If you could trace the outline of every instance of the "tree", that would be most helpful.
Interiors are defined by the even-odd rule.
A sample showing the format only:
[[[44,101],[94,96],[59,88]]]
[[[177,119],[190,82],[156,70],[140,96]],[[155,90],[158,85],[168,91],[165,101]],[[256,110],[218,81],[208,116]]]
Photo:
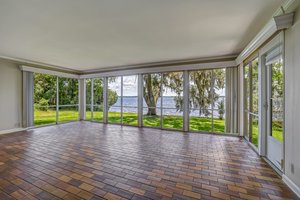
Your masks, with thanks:
[[[57,77],[55,76],[44,74],[34,73],[34,102],[35,106],[46,106],[50,105],[55,106],[56,104],[56,85]],[[64,78],[59,77],[59,105],[74,105],[78,104],[78,79]],[[103,83],[101,79],[94,79],[94,105],[97,105],[96,110],[98,111],[102,111],[103,105]],[[117,102],[118,96],[116,92],[109,89],[108,92],[108,106],[111,106]],[[87,91],[91,91],[91,79],[87,79],[86,86],[87,94],[86,99],[88,105],[91,101],[91,93]],[[41,110],[48,110],[45,108],[38,108]],[[110,81],[114,81],[114,79],[110,79]]]
[[[35,73],[34,76],[34,104],[38,106],[40,105],[40,102],[44,101],[41,99],[44,99],[48,101],[48,105],[56,105],[56,77],[51,75],[41,74]]]
[[[59,105],[77,105],[79,101],[78,96],[78,79],[66,78],[59,77],[58,80],[58,84],[59,91],[58,89],[59,99]],[[70,108],[72,108],[71,106]]]
[[[93,110],[96,111],[103,111],[103,104],[104,100],[103,93],[103,83],[102,79],[94,79],[94,87],[93,85],[94,91],[93,90],[94,95],[93,98],[94,103],[93,101],[94,106],[95,106]],[[110,89],[108,89],[108,109],[117,102],[118,98],[117,92],[114,91]],[[91,104],[91,79],[87,79],[86,82],[86,102],[87,104]],[[116,80],[113,78],[109,78],[109,81],[113,82]]]
[[[110,89],[108,89],[108,109],[117,102],[118,98],[117,92],[114,91]]]
[[[156,115],[156,107],[159,96],[160,98],[161,92],[161,85],[162,83],[160,74],[145,74],[143,77],[144,81],[143,94],[145,101],[148,107],[148,110],[147,115]]]
[[[213,70],[206,70],[196,71],[190,72],[190,108],[193,109],[199,109],[199,115],[203,114],[207,117],[210,113],[209,108],[210,106],[214,106],[215,102],[219,99],[219,95],[216,91],[223,89],[225,86],[225,71],[222,69],[217,69]]]
[[[223,120],[225,112],[225,109],[224,100],[223,100],[219,102],[218,105],[218,109],[219,119],[222,120]]]
[[[225,84],[225,71],[222,69],[215,69],[217,70],[212,70],[190,71],[190,80],[189,107],[192,109],[199,109],[199,115],[203,114],[207,117],[210,113],[209,106],[214,106],[214,103],[218,100],[219,96],[217,91],[224,88]],[[164,74],[164,79],[163,83],[165,87],[170,88],[176,95],[174,99],[176,106],[177,111],[183,111],[183,72],[172,72]]]
[[[283,96],[283,69],[282,64],[281,62],[277,62],[273,64],[272,65],[272,96],[275,97],[279,97],[279,98]]]
[[[144,90],[143,95],[148,108],[147,115],[155,115],[157,114],[156,110],[157,104],[159,97],[161,97],[162,89],[165,90],[166,88],[170,89],[174,92],[176,93],[175,100],[175,102],[179,102],[183,101],[182,99],[183,73],[181,72],[168,72],[170,73],[158,74],[146,74],[143,76],[144,82]],[[178,110],[181,110],[180,106],[176,104],[176,107],[178,107]]]
[[[225,69],[217,69],[215,70],[211,70],[191,71],[190,74],[190,109],[199,109],[199,115],[203,114],[208,115],[210,114],[209,107],[215,103],[218,99],[220,95],[216,92],[225,87]],[[163,74],[163,79],[161,79],[161,74],[146,74],[143,76],[144,80],[144,98],[147,105],[148,109],[147,115],[156,115],[156,108],[157,102],[162,93],[161,88],[168,88],[172,90],[176,95],[174,99],[176,106],[177,111],[183,111],[183,72],[170,72]],[[163,87],[160,85],[163,84]]]

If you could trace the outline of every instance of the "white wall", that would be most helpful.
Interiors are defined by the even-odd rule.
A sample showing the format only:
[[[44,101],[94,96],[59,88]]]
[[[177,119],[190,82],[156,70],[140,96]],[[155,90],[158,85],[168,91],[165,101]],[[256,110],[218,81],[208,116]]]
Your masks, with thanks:
[[[8,130],[21,127],[22,117],[22,74],[17,64],[4,60],[0,59],[0,131],[4,130]]]
[[[299,6],[296,12],[295,23],[292,28],[286,30],[285,39],[285,55],[285,108],[285,172],[286,176],[290,179],[300,188],[300,8]],[[294,170],[292,170],[292,165],[294,165]]]

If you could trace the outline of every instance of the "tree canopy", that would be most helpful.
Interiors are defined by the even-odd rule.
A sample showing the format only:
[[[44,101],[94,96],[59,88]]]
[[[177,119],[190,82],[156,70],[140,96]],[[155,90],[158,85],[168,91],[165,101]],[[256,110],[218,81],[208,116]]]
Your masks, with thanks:
[[[218,91],[224,89],[225,85],[225,69],[216,69],[214,70],[207,70],[191,71],[189,77],[190,84],[189,95],[189,104],[190,110],[199,110],[199,115],[203,114],[207,115],[210,113],[209,108],[211,106],[216,106],[214,105],[219,99],[219,95]],[[169,72],[171,73],[157,74],[146,74],[143,76],[144,80],[144,98],[147,105],[148,109],[147,115],[156,115],[156,109],[158,100],[161,96],[162,90],[168,88],[176,94],[174,98],[176,105],[177,112],[183,110],[183,72]],[[218,106],[222,111],[218,113],[223,117],[224,113],[224,102],[220,101]]]
[[[34,102],[35,106],[42,106],[45,108],[39,108],[42,110],[47,110],[47,106],[56,106],[56,85],[57,77],[52,75],[43,74],[35,73],[34,76]],[[78,79],[64,78],[58,77],[59,101],[59,105],[74,105],[78,104]],[[103,107],[103,83],[101,79],[94,79],[94,105],[96,105],[95,109],[100,111]],[[116,103],[118,97],[116,92],[108,89],[108,103],[109,107]],[[86,84],[86,89],[87,93],[86,98],[87,104],[91,104],[91,93],[88,91],[91,91],[91,79],[87,79]]]

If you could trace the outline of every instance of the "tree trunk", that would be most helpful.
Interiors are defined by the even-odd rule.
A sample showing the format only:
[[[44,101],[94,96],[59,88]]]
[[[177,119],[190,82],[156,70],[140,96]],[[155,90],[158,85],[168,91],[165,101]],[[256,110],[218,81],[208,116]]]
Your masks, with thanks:
[[[148,109],[147,115],[156,115],[156,107],[158,96],[156,95],[160,93],[160,88],[161,87],[155,88],[153,88],[152,78],[150,74],[146,75],[144,77],[145,84],[144,85],[144,98],[147,105]],[[159,91],[155,91],[157,88]]]
[[[156,108],[149,108],[148,106],[148,110],[147,114],[148,116],[152,116],[158,114],[156,112]]]

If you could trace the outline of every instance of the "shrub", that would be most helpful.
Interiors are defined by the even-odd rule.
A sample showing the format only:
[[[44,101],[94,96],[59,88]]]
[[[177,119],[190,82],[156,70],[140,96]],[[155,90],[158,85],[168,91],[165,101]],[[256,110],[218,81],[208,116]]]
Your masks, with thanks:
[[[219,101],[218,107],[219,119],[222,120],[223,120],[225,112],[225,108],[224,101],[223,99],[220,103]]]
[[[38,104],[34,104],[39,107],[38,110],[44,111],[48,111],[48,107],[49,105],[48,100],[47,100],[43,98],[39,100]]]

